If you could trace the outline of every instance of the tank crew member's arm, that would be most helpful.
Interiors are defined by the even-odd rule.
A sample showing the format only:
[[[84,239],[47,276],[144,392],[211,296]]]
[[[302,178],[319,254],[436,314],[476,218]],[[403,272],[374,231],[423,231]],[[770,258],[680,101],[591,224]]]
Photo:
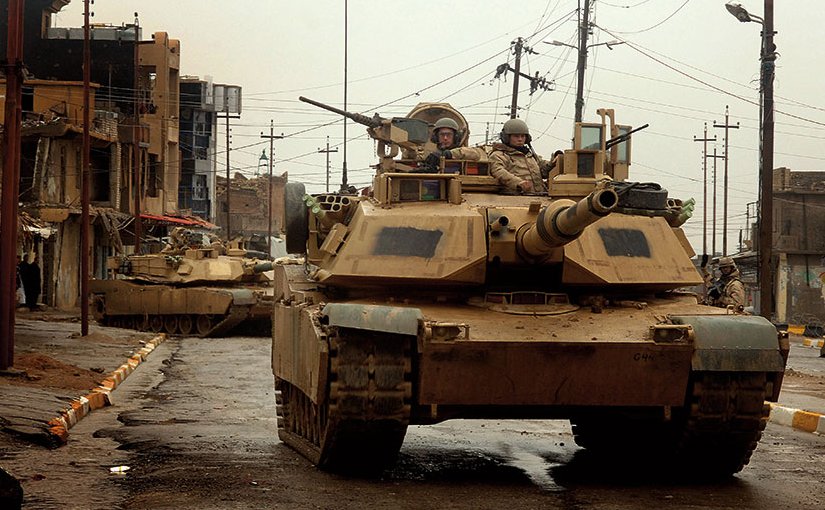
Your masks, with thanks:
[[[443,151],[442,152],[446,159],[456,159],[472,161],[479,161],[486,158],[487,155],[483,148],[477,147],[458,147]]]
[[[542,178],[545,179],[559,174],[558,163],[563,156],[563,152],[559,150],[556,150],[550,160],[546,160],[537,154],[534,153],[537,159],[539,165]]]
[[[490,156],[490,175],[494,177],[500,185],[512,190],[531,191],[533,188],[531,181],[522,178],[515,175],[509,171],[514,165],[511,157],[502,151],[494,151]]]

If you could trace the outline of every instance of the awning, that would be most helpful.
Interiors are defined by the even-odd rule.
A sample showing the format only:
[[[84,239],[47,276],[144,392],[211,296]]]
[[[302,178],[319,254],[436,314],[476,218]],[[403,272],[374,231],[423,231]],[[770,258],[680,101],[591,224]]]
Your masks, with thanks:
[[[177,226],[188,226],[209,229],[218,229],[219,227],[207,221],[195,216],[181,216],[163,215],[141,214],[141,219],[149,220],[158,225]]]

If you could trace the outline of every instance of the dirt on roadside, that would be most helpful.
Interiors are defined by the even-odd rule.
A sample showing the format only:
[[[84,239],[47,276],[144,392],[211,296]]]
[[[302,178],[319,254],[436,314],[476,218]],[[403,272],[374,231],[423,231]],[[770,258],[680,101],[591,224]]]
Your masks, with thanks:
[[[48,355],[36,353],[25,353],[15,355],[14,362],[14,368],[22,373],[13,377],[0,377],[0,385],[20,385],[77,390],[89,390],[99,385],[104,376],[102,373],[64,363]]]

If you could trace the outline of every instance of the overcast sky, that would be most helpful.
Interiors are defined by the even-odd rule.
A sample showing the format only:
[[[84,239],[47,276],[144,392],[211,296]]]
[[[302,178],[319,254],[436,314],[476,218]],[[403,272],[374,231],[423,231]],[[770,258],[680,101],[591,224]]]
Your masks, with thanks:
[[[710,127],[724,121],[725,106],[730,105],[730,121],[742,128],[730,131],[728,251],[735,250],[746,216],[746,204],[758,198],[758,93],[760,24],[739,22],[726,11],[723,0],[596,0],[592,20],[595,24],[590,44],[619,39],[628,43],[609,50],[603,45],[590,49],[585,89],[585,120],[595,121],[597,107],[615,108],[618,123],[651,126],[634,137],[630,180],[662,183],[675,198],[697,198],[697,212],[684,228],[698,253],[702,250],[703,180],[701,143],[694,142],[708,122],[709,135],[718,135],[717,154],[722,155],[724,130]],[[554,40],[576,44],[576,0],[451,0],[348,0],[348,108],[353,111],[403,117],[417,102],[448,101],[470,121],[471,144],[483,143],[488,124],[491,135],[497,134],[509,113],[512,78],[493,79],[496,66],[511,60],[510,42],[520,35],[537,53],[522,60],[522,71],[555,80],[555,90],[530,94],[523,79],[519,116],[529,123],[537,153],[548,156],[555,150],[569,147],[574,113],[576,55],[572,49],[543,43]],[[243,114],[232,127],[232,167],[253,174],[262,150],[270,144],[259,136],[273,118],[277,134],[293,135],[275,142],[275,174],[289,171],[290,181],[304,181],[312,192],[324,191],[325,155],[317,152],[329,135],[331,147],[342,145],[342,123],[310,129],[336,120],[335,116],[297,101],[299,94],[342,107],[344,55],[344,0],[289,1],[257,0],[95,0],[93,22],[117,25],[131,23],[137,10],[145,38],[159,30],[181,41],[181,72],[243,86]],[[794,170],[825,170],[825,114],[823,61],[825,4],[822,0],[775,1],[775,42],[777,46],[775,167],[786,166]],[[370,183],[375,149],[362,126],[349,122],[347,130],[347,163],[350,183],[362,186]],[[82,26],[82,1],[76,0],[55,17],[57,26]],[[717,249],[721,250],[723,160],[718,158]],[[332,190],[340,183],[343,151],[332,154]],[[751,14],[763,15],[763,1],[741,0]],[[219,170],[225,166],[223,126],[219,127]],[[711,188],[708,189],[708,230],[711,222]]]

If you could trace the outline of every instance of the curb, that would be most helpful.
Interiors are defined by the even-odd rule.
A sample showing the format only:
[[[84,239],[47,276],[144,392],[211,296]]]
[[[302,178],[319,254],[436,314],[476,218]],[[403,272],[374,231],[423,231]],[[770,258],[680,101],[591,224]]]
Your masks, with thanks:
[[[803,346],[807,347],[818,348],[822,348],[825,343],[825,339],[814,339],[804,338],[802,344]]]
[[[112,404],[110,393],[121,384],[146,358],[156,347],[165,341],[166,335],[160,334],[148,342],[131,356],[127,361],[115,370],[102,381],[100,385],[85,396],[80,397],[72,401],[69,408],[64,409],[59,415],[48,422],[49,432],[59,445],[65,444],[68,439],[68,430],[93,411]]]
[[[769,421],[782,425],[788,426],[802,431],[821,434],[825,434],[825,415],[818,413],[796,409],[781,406],[773,403],[769,403],[771,409],[769,419]]]

